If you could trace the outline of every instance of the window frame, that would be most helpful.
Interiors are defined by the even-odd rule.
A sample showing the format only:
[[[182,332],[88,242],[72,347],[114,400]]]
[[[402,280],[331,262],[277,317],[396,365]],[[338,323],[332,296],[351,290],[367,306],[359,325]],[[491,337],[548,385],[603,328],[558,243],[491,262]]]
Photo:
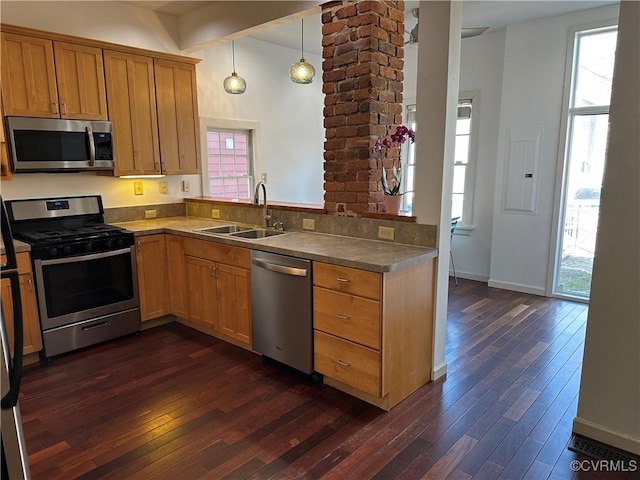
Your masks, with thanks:
[[[468,151],[463,198],[463,210],[462,217],[456,226],[455,235],[470,235],[474,228],[473,219],[475,194],[474,196],[477,158],[477,148],[479,133],[480,99],[480,91],[473,90],[460,92],[458,98],[458,108],[463,102],[467,102],[471,104],[471,120]],[[456,120],[458,118],[456,110]]]
[[[203,161],[201,172],[201,187],[203,196],[211,196],[210,178],[225,178],[223,177],[210,177],[208,167],[208,155],[207,134],[209,131],[230,132],[248,132],[248,162],[247,169],[249,173],[247,176],[233,176],[233,178],[249,178],[249,198],[251,198],[255,185],[255,174],[259,161],[260,123],[251,121],[200,117],[200,136]]]

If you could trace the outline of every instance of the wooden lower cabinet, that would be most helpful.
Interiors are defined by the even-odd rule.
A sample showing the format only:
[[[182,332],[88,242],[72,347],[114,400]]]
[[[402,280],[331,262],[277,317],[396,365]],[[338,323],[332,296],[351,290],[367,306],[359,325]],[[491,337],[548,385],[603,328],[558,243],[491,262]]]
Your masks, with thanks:
[[[216,290],[218,301],[218,315],[219,331],[223,334],[251,347],[251,313],[250,282],[250,271],[243,269],[218,263],[216,271]]]
[[[325,383],[388,410],[430,380],[432,365],[432,334],[434,259],[428,260],[390,272],[378,273],[317,262],[313,263],[314,293],[314,369],[324,375]]]
[[[23,252],[17,254],[19,278],[23,323],[23,352],[25,355],[38,352],[42,349],[42,342],[36,297],[29,253]],[[10,280],[4,277],[1,281],[1,290],[3,313],[4,319],[7,327],[11,352],[13,353],[14,337],[14,316],[12,300],[12,292]]]
[[[183,285],[187,294],[181,294],[185,300],[185,312],[179,313],[172,308],[172,313],[176,314],[182,322],[192,327],[245,348],[251,349],[250,267],[250,250],[243,248],[183,237],[182,242],[182,273],[176,273],[178,261],[169,261],[174,264],[172,277],[182,275],[184,279]]]
[[[171,313],[171,308],[169,292],[169,285],[167,281],[169,271],[166,250],[166,239],[164,233],[155,235],[136,237],[136,258],[141,317],[142,321],[151,320]]]
[[[187,318],[188,314],[186,278],[186,271],[184,263],[184,247],[183,245],[184,237],[173,235],[166,235],[166,244],[168,268],[168,279],[170,306],[171,313],[182,318]]]
[[[193,326],[204,332],[212,334],[218,330],[218,296],[216,292],[216,281],[215,274],[216,264],[210,261],[190,256],[185,256],[186,279],[189,293],[188,300],[188,318]]]

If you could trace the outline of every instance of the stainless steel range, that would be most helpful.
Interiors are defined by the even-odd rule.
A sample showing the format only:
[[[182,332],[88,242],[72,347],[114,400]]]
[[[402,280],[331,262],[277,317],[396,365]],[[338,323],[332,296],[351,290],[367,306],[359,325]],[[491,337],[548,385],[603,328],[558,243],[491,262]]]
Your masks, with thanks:
[[[140,327],[139,301],[136,277],[136,263],[133,233],[104,223],[102,200],[99,195],[92,196],[15,200],[5,202],[15,238],[30,244],[44,348],[42,359],[139,331]]]

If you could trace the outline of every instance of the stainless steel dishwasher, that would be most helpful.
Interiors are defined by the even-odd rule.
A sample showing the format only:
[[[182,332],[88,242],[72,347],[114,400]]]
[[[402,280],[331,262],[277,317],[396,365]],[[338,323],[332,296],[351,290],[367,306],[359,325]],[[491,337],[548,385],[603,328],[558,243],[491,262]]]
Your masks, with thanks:
[[[312,327],[312,285],[310,261],[293,257],[252,250],[251,255],[251,285],[253,349],[267,357],[271,358],[306,373],[311,374],[313,370]]]

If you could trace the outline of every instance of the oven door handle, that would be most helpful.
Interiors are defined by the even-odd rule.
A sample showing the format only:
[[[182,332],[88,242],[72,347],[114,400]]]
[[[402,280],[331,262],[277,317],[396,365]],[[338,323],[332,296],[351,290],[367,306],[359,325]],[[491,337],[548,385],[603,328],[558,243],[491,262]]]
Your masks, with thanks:
[[[102,252],[93,254],[86,254],[69,257],[55,259],[43,260],[37,260],[43,266],[60,264],[77,262],[98,259],[111,257],[126,254],[130,254],[133,247],[129,247],[113,251]]]

